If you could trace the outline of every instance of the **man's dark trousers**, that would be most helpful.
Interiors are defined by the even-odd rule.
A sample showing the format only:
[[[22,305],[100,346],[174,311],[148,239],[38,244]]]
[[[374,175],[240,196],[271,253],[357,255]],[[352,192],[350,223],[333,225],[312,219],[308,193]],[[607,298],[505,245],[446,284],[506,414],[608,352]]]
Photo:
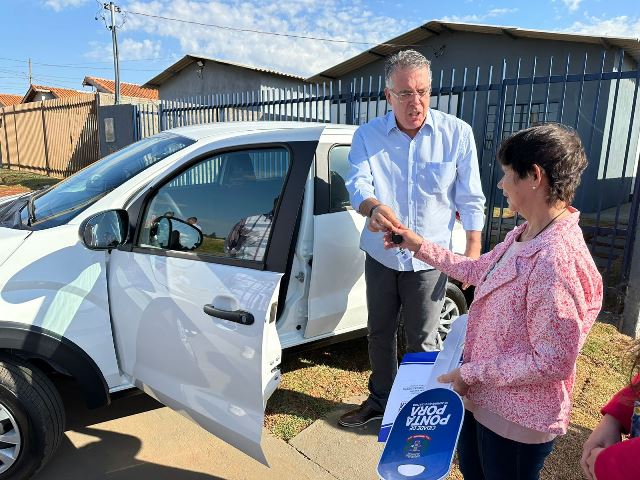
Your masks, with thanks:
[[[368,314],[368,351],[372,371],[369,381],[369,396],[367,403],[373,408],[381,412],[385,409],[387,400],[398,368],[397,357],[397,333],[400,305],[402,307],[407,343],[407,352],[415,352],[436,350],[436,339],[441,310],[446,292],[447,276],[436,270],[419,271],[396,271],[381,264],[367,254],[365,264],[365,273]]]

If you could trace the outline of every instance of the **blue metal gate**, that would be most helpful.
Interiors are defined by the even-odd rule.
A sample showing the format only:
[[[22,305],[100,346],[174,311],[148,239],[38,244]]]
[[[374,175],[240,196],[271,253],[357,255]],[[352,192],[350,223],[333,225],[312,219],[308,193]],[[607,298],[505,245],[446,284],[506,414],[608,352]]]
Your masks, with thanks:
[[[637,63],[620,52],[603,52],[599,57],[572,59],[568,56],[555,66],[553,57],[541,67],[536,58],[519,59],[514,66],[504,61],[500,73],[491,67],[483,71],[479,68],[433,72],[431,107],[453,114],[469,123],[474,129],[483,186],[487,199],[487,214],[483,237],[485,252],[503,239],[507,232],[523,221],[506,208],[504,198],[496,186],[501,172],[495,160],[500,141],[514,132],[540,122],[555,121],[574,127],[581,137],[590,162],[573,204],[581,211],[581,226],[591,251],[605,281],[605,310],[617,313],[621,310],[629,274],[631,249],[634,239],[640,194],[637,176],[639,155],[640,121],[637,117],[640,73]],[[141,138],[161,130],[200,123],[241,121],[292,121],[361,124],[388,111],[382,77],[361,77],[347,83],[339,81],[282,89],[201,96],[162,102],[159,107],[138,111],[138,131]]]

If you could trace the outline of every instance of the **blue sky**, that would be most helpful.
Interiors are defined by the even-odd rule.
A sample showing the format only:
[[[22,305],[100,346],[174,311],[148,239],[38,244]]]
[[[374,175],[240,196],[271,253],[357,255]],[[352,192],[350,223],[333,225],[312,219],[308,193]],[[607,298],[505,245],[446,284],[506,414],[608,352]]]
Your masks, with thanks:
[[[640,0],[546,0],[526,1],[416,0],[412,1],[314,0],[243,0],[122,0],[115,3],[128,13],[118,16],[121,81],[143,84],[187,53],[198,54],[304,76],[311,75],[430,20],[442,20],[625,37],[640,38]],[[110,32],[100,16],[109,14],[97,0],[0,0],[0,46],[0,93],[25,94],[28,87],[28,58],[32,60],[33,83],[82,90],[82,79],[87,75],[113,79],[113,62]],[[141,15],[139,13],[176,18],[227,27],[345,40],[355,43],[337,43],[237,31],[168,21]]]

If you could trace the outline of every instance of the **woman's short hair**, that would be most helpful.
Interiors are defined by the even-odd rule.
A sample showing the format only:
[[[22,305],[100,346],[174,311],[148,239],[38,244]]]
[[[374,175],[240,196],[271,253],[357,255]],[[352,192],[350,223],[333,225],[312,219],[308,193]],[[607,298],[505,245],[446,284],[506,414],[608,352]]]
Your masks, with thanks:
[[[575,130],[567,126],[556,123],[544,123],[519,131],[502,142],[498,154],[498,159],[503,166],[508,166],[515,171],[519,178],[523,179],[529,174],[533,172],[533,165],[537,164],[548,178],[549,184],[549,195],[547,201],[550,205],[559,201],[570,204],[580,183],[581,176],[587,165],[587,158],[579,136]]]

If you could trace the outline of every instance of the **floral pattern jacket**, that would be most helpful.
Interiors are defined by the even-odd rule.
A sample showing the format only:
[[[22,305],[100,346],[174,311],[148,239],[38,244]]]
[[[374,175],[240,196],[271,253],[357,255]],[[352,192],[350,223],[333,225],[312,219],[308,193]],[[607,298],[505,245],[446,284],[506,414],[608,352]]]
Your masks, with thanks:
[[[502,255],[526,228],[526,222],[509,232],[503,242],[476,260],[455,254],[428,241],[424,242],[416,255],[453,278],[477,286],[474,300],[469,309],[467,334],[461,370],[462,379],[470,386],[467,396],[476,404],[522,426],[543,432],[565,434],[569,422],[577,356],[601,308],[603,292],[602,280],[584,240],[579,224],[579,211],[570,207],[570,214],[554,222],[486,278]]]

